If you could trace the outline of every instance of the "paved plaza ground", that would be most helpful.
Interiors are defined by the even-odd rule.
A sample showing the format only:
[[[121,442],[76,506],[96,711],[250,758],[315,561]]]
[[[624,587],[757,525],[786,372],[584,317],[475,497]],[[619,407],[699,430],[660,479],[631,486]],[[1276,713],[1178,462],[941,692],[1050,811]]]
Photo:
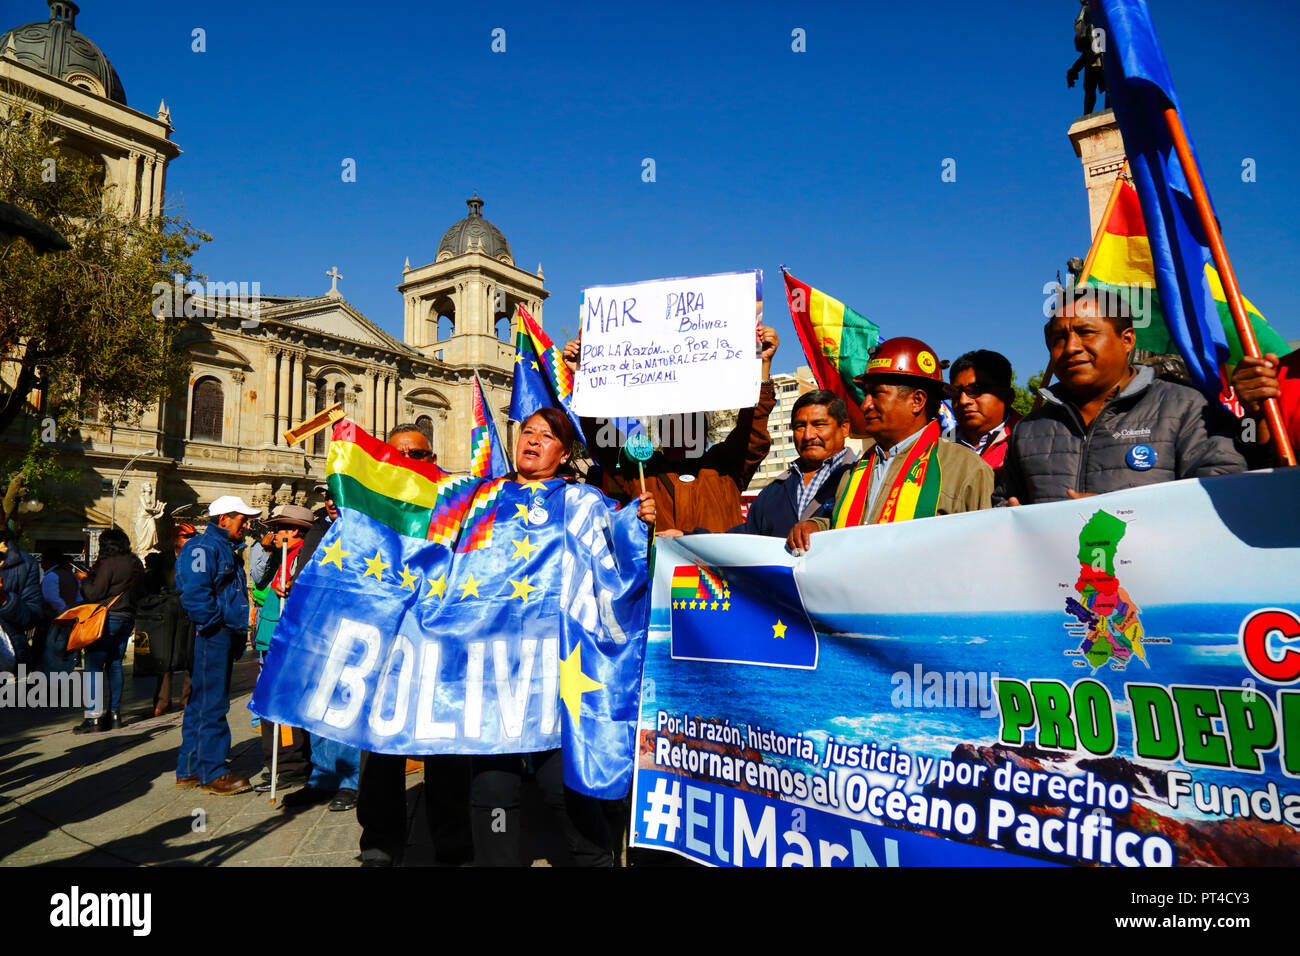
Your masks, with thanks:
[[[153,678],[134,680],[128,660],[122,711],[127,724],[121,730],[75,736],[71,729],[82,719],[79,710],[0,707],[0,866],[128,866],[151,865],[251,866],[358,866],[360,830],[354,811],[330,812],[324,803],[296,811],[272,805],[267,794],[212,795],[195,789],[178,789],[174,782],[182,719],[179,709],[160,717],[152,717]],[[263,768],[259,737],[251,725],[247,706],[257,674],[257,661],[250,656],[235,664],[230,715],[233,771],[250,778]],[[408,842],[405,866],[436,865],[424,815],[423,773],[407,775]],[[538,866],[563,860],[564,850],[546,835],[524,849]],[[524,815],[547,812],[529,786],[525,788]]]

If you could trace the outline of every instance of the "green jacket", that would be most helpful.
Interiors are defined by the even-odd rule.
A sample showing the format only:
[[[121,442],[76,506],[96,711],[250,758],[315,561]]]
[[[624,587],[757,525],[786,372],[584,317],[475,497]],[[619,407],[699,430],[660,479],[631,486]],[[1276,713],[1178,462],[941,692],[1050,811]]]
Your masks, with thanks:
[[[962,513],[990,508],[994,481],[993,470],[975,452],[961,445],[941,439],[936,446],[941,475],[941,482],[937,515]],[[907,455],[902,453],[895,455],[883,479],[885,488],[889,487],[896,478]],[[863,524],[876,524],[887,497],[885,493],[881,493],[876,498]],[[838,508],[847,491],[854,469],[847,469],[842,475],[838,484],[834,507]],[[832,517],[818,517],[811,519],[821,531],[831,529]],[[874,453],[874,442],[868,442],[860,460],[869,460]]]

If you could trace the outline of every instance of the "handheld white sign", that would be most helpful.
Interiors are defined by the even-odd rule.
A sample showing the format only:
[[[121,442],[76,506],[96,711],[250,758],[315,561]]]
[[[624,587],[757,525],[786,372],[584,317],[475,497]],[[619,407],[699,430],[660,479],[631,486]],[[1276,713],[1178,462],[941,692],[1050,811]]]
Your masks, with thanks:
[[[588,288],[582,293],[580,325],[582,346],[580,367],[575,378],[572,407],[578,414],[593,417],[656,415],[749,407],[758,400],[760,367],[756,330],[761,317],[761,269],[745,272],[655,280],[646,282]]]

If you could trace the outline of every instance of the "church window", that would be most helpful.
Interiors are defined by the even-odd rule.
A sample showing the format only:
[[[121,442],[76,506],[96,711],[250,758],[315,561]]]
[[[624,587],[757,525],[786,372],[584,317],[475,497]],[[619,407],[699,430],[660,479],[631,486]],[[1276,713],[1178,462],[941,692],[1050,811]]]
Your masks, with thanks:
[[[209,376],[200,379],[194,384],[191,411],[191,423],[190,438],[221,441],[224,411],[222,386],[218,379]]]
[[[422,415],[417,418],[416,423],[418,430],[424,434],[432,447],[433,441],[433,425],[432,418],[427,415]]]

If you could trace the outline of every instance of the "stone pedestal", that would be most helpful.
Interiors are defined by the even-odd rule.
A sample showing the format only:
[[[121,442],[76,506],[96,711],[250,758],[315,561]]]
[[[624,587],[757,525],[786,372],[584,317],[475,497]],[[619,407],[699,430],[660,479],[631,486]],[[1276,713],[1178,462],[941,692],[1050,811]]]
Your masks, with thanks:
[[[1076,119],[1070,126],[1068,134],[1076,154],[1080,157],[1084,172],[1084,184],[1088,194],[1090,218],[1090,240],[1098,228],[1115,180],[1124,162],[1125,152],[1123,141],[1112,111],[1108,109]]]

